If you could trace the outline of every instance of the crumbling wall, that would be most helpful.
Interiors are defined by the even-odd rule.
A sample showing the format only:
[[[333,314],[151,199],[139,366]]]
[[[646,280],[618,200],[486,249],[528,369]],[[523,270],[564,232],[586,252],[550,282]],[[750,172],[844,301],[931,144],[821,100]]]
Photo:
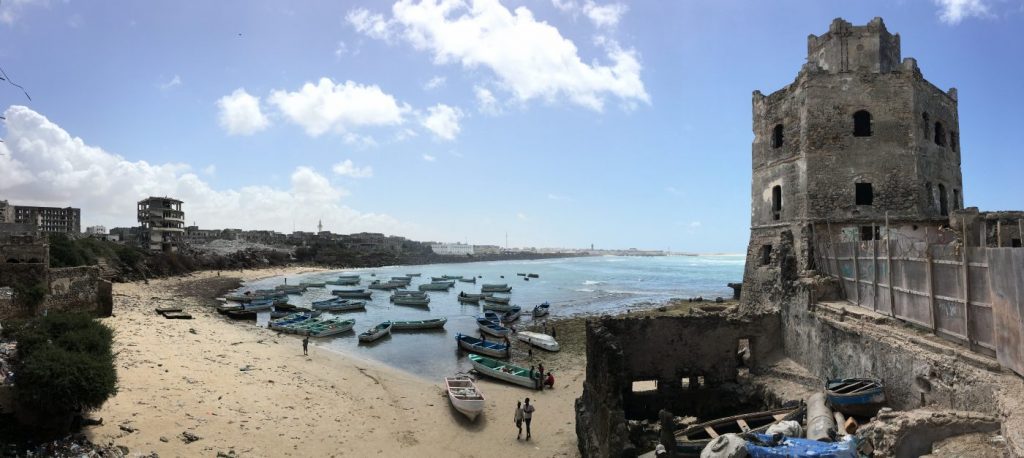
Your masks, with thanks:
[[[624,368],[625,363],[618,336],[613,334],[600,322],[588,320],[586,324],[586,376],[581,397],[575,401],[577,442],[580,453],[585,457],[627,457],[636,456],[637,451],[629,439],[629,431],[622,404],[622,391],[629,386]]]
[[[99,268],[95,266],[78,267],[51,269],[50,274],[49,292],[44,307],[50,311],[83,311],[91,313],[97,313],[101,299],[100,292],[101,281]]]

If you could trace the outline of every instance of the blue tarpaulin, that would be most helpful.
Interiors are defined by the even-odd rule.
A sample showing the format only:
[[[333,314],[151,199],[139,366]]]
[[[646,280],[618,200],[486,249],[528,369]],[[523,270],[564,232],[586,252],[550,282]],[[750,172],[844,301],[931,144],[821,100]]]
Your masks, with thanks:
[[[855,438],[851,437],[845,440],[837,442],[822,442],[808,439],[784,437],[780,435],[774,436],[763,434],[753,434],[752,437],[744,435],[748,440],[746,447],[748,453],[751,458],[779,458],[802,457],[837,458],[858,458]]]

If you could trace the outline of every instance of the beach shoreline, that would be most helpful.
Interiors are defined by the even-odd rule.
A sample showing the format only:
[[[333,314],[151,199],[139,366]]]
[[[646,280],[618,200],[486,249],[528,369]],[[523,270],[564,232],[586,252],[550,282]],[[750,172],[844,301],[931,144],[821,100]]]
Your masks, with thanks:
[[[120,392],[91,416],[103,419],[103,425],[86,427],[86,435],[96,443],[126,445],[134,454],[155,452],[162,456],[190,456],[233,452],[240,456],[368,456],[372,455],[491,456],[506,453],[529,456],[578,456],[575,433],[574,400],[581,394],[584,370],[582,358],[565,358],[572,366],[559,364],[555,390],[534,391],[482,378],[477,384],[488,400],[484,415],[472,424],[450,407],[440,381],[423,378],[357,355],[320,348],[313,340],[309,358],[302,356],[300,339],[242,322],[231,322],[215,313],[215,297],[245,281],[335,269],[303,266],[235,271],[201,271],[182,276],[114,285],[114,316],[101,320],[114,329]],[[537,407],[532,441],[516,441],[512,416],[516,401],[530,396]],[[154,312],[156,306],[179,305],[195,318],[191,320],[165,320]],[[526,356],[514,355],[514,363],[529,365]]]

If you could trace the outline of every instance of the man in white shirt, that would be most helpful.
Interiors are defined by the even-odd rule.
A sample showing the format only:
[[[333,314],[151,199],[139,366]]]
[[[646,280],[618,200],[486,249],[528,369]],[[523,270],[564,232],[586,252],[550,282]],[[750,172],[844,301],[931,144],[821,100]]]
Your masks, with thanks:
[[[526,440],[530,440],[531,436],[531,425],[532,415],[535,410],[535,406],[530,403],[530,399],[526,397],[524,404],[523,410],[524,416],[524,420],[526,425],[527,433]]]

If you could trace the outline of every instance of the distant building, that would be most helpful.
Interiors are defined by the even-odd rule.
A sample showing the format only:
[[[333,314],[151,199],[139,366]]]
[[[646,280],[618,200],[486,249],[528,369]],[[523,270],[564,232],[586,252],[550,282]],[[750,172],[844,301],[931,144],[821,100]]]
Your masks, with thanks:
[[[15,221],[13,207],[5,199],[0,202],[0,223],[14,223]]]
[[[401,253],[403,245],[406,241],[405,237],[391,236],[386,236],[381,233],[370,233],[365,232],[353,234],[345,235],[338,238],[342,243],[345,248],[354,251],[368,253],[374,252],[389,251],[397,253]]]
[[[150,197],[138,202],[137,207],[138,220],[142,228],[142,235],[143,245],[154,251],[177,251],[181,246],[184,233],[184,213],[181,208],[183,201],[166,197]]]
[[[494,245],[473,245],[473,253],[482,255],[487,254],[499,254],[502,252],[502,248],[498,246]]]
[[[472,245],[457,243],[439,243],[437,244],[432,244],[431,247],[432,251],[436,254],[443,255],[474,255],[474,246]]]
[[[22,224],[36,224],[42,234],[61,233],[78,235],[81,231],[80,222],[80,209],[69,207],[62,208],[52,207],[18,206],[14,205],[13,210],[14,222]],[[5,201],[2,206],[9,208],[4,213],[10,212],[10,207]]]
[[[87,227],[85,233],[89,235],[103,235],[107,234],[107,230],[105,226],[99,225],[91,226]]]
[[[199,229],[198,226],[189,226],[185,228],[184,241],[190,245],[201,244],[220,238],[222,231],[217,229]]]

